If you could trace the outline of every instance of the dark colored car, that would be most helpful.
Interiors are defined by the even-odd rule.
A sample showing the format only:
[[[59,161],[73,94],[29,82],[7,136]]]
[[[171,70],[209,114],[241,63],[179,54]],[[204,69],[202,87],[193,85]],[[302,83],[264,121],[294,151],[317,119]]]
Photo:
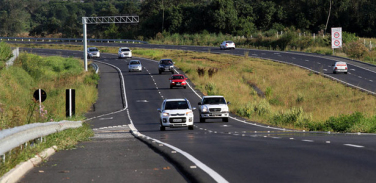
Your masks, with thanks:
[[[171,76],[169,80],[170,80],[170,89],[172,89],[174,87],[183,87],[185,90],[187,85],[186,81],[187,79],[184,75],[180,74],[175,74]]]
[[[172,72],[170,73],[174,74],[174,64],[172,60],[170,59],[161,59],[159,63],[159,74],[161,74],[163,72]]]

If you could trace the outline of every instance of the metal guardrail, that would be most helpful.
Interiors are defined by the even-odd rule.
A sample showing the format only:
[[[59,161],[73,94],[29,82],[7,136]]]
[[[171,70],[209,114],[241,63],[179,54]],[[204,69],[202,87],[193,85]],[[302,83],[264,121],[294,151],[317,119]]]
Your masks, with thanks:
[[[92,66],[95,71],[96,74],[98,74],[99,70],[99,66],[97,64],[93,63],[89,64]]]
[[[0,41],[16,41],[35,42],[83,42],[83,38],[34,38],[16,37],[0,37]],[[88,42],[96,42],[115,43],[133,43],[144,44],[148,44],[148,42],[144,41],[137,40],[123,39],[87,39]]]
[[[64,121],[66,120],[58,122],[36,123],[20,126],[9,129],[1,130],[0,133],[0,155],[3,155],[3,159],[5,159],[5,153],[10,151],[15,148],[20,146],[25,143],[38,138],[70,128],[77,128],[82,126],[82,121]]]

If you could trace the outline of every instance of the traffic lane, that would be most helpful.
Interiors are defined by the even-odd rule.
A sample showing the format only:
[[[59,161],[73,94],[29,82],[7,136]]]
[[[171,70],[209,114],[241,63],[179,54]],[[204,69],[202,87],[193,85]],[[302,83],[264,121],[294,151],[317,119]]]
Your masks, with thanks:
[[[313,143],[309,141],[301,141],[283,138],[281,139],[269,138],[262,136],[242,136],[231,134],[216,134],[204,131],[185,131],[185,137],[182,132],[171,131],[160,136],[164,142],[171,144],[184,150],[188,149],[188,153],[197,158],[231,182],[294,182],[349,182],[358,181],[375,180],[376,176],[372,173],[375,169],[375,161],[374,152],[356,148],[340,145],[321,143]]]

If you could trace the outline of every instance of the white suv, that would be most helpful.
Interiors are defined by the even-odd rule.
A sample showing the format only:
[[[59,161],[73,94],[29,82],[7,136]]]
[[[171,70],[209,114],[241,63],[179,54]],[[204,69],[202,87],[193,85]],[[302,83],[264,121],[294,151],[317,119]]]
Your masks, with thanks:
[[[124,58],[132,58],[132,51],[127,47],[120,47],[118,51],[118,57],[119,59]]]
[[[230,102],[226,102],[225,98],[222,96],[205,96],[201,99],[203,100],[197,104],[200,105],[199,115],[200,113],[200,122],[205,122],[206,119],[216,119],[220,118],[224,122],[228,122],[229,114],[229,109],[227,104],[230,104]]]
[[[193,130],[194,119],[194,115],[193,112],[196,108],[192,108],[189,101],[186,99],[165,99],[162,103],[161,108],[157,110],[160,114],[160,131],[164,131],[166,126],[172,128],[177,127],[188,127],[189,130]]]

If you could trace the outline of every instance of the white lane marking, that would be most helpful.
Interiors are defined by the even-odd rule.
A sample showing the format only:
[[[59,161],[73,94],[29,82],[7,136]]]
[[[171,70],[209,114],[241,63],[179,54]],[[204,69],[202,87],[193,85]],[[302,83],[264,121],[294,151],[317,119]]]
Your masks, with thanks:
[[[297,59],[294,57],[292,57],[292,59]]]
[[[349,70],[355,71],[355,69],[351,69]]]
[[[371,82],[373,82],[373,80],[368,80]]]
[[[357,77],[361,78],[363,77],[359,76]]]
[[[343,145],[353,147],[360,148],[364,148],[364,146],[357,145],[353,144],[345,144]]]
[[[318,62],[317,62],[317,64],[322,64]]]
[[[312,140],[301,140],[304,142],[315,142]]]
[[[309,60],[304,60],[307,62],[309,62]]]
[[[326,141],[326,143],[330,143],[330,141]]]
[[[327,69],[322,69],[325,71],[327,71]]]
[[[277,54],[277,55],[281,53],[275,53],[273,54]]]
[[[110,118],[101,118],[98,120],[106,120],[113,119],[113,117],[108,117]]]

